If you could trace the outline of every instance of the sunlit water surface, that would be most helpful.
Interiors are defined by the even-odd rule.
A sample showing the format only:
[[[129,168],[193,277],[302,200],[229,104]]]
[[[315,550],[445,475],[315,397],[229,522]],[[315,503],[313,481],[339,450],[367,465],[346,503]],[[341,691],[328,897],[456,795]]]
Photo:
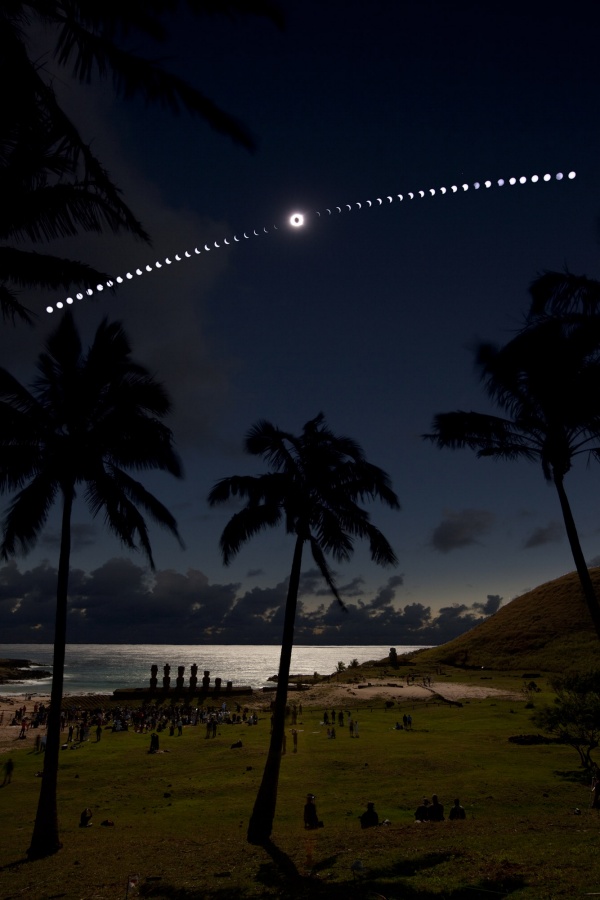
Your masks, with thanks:
[[[268,683],[268,679],[278,671],[280,647],[271,645],[162,645],[150,644],[112,645],[74,644],[67,647],[65,671],[65,694],[95,693],[112,693],[115,689],[128,687],[139,688],[149,686],[151,664],[157,664],[159,684],[162,684],[163,666],[169,664],[172,685],[177,675],[177,666],[185,666],[184,679],[187,686],[191,664],[197,664],[199,680],[205,670],[209,670],[212,684],[217,676],[224,681],[259,689]],[[298,646],[293,649],[291,668],[292,674],[332,674],[340,661],[347,665],[356,658],[359,663],[383,658],[389,654],[389,646],[372,645],[368,646]],[[0,657],[29,659],[35,665],[47,668],[52,666],[52,644],[0,644]],[[0,686],[0,693],[49,692],[50,680],[31,679],[17,684]],[[419,648],[412,646],[396,646],[398,654]]]

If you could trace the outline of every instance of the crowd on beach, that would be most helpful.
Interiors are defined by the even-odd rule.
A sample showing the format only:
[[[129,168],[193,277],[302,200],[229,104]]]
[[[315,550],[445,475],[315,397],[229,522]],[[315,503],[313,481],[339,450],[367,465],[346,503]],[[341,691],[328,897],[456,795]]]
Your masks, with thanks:
[[[212,705],[199,707],[184,703],[167,705],[152,702],[139,706],[97,706],[92,709],[66,705],[61,714],[61,732],[64,736],[63,749],[70,747],[75,748],[95,735],[96,741],[100,741],[104,730],[109,730],[113,733],[131,731],[142,734],[167,732],[170,736],[182,734],[185,726],[206,726],[206,736],[216,736],[218,726],[242,724],[256,725],[258,721],[257,712],[239,704],[230,710],[225,702],[217,706]],[[44,752],[46,742],[45,728],[47,724],[49,707],[43,702],[36,702],[29,706],[25,703],[10,712],[10,719],[6,724],[19,728],[17,740],[25,740],[30,734],[35,733],[35,748],[37,752]],[[0,725],[5,724],[3,710],[0,714]]]
[[[159,734],[166,732],[171,736],[182,736],[184,726],[206,726],[207,731],[206,736],[216,736],[217,726],[241,724],[254,725],[258,720],[256,712],[236,703],[234,709],[229,709],[224,701],[220,706],[199,707],[184,703],[165,706],[152,702],[139,707],[119,706],[111,708],[97,708],[91,711],[77,708],[66,708],[61,718],[61,730],[68,728],[67,742],[71,741],[76,733],[76,740],[81,741],[89,738],[90,729],[95,729],[96,739],[101,740],[102,729],[110,729],[114,732],[131,731],[142,734],[150,733]]]
[[[20,728],[18,739],[25,739],[30,728],[31,729],[44,728],[47,722],[48,710],[44,703],[35,702],[32,709],[29,713],[26,703],[14,710],[10,724]],[[4,710],[0,714],[0,726],[4,721]]]

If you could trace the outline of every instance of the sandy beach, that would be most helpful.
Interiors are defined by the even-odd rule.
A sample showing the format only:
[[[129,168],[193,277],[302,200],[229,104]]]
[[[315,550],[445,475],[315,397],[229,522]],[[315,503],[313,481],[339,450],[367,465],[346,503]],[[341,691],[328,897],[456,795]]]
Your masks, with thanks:
[[[341,709],[358,706],[383,705],[387,700],[397,703],[416,702],[435,699],[452,702],[493,697],[508,699],[516,699],[520,696],[515,693],[486,687],[444,682],[426,687],[420,684],[403,685],[399,682],[372,682],[356,685],[332,682],[322,682],[301,693],[289,692],[289,702],[300,702],[306,707],[336,708]],[[36,731],[31,731],[25,739],[19,740],[20,727],[11,725],[15,710],[25,706],[28,712],[33,712],[34,703],[49,703],[49,694],[36,693],[26,694],[3,694],[0,685],[0,754],[32,750]],[[78,700],[89,707],[91,701],[99,707],[113,698],[109,695],[74,695],[65,697],[76,705]],[[252,707],[263,708],[271,701],[272,694],[258,691],[243,701]]]

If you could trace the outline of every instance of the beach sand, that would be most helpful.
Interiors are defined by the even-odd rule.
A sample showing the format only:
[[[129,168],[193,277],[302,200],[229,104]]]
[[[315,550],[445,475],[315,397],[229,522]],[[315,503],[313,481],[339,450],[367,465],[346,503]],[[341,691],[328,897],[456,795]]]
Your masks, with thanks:
[[[322,682],[303,692],[290,691],[288,698],[290,703],[302,703],[303,707],[325,708],[338,710],[363,706],[383,706],[387,700],[401,703],[434,700],[457,702],[473,699],[484,699],[492,697],[500,699],[519,699],[519,694],[492,688],[448,682],[434,683],[429,688],[418,684],[405,685],[399,682],[373,681],[366,684],[352,685],[335,682]],[[29,694],[12,695],[4,694],[0,685],[0,754],[33,749],[36,731],[30,731],[25,739],[19,740],[20,727],[11,725],[15,710],[24,706],[32,713],[35,702],[49,703],[49,695],[32,692],[30,701]],[[111,695],[69,695],[64,699],[90,707],[101,706],[113,701]],[[238,698],[242,704],[261,709],[268,705],[275,694],[258,691],[251,696]]]

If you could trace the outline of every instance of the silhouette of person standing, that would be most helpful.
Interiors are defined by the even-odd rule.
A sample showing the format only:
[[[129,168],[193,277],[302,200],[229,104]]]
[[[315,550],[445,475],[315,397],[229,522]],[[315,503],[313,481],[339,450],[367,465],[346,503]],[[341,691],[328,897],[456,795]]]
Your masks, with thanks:
[[[3,786],[11,782],[14,769],[14,763],[12,758],[8,758],[4,765],[4,777]]]
[[[306,829],[315,829],[319,827],[319,823],[315,800],[315,795],[309,793],[307,796],[307,800],[304,809],[304,824]]]

